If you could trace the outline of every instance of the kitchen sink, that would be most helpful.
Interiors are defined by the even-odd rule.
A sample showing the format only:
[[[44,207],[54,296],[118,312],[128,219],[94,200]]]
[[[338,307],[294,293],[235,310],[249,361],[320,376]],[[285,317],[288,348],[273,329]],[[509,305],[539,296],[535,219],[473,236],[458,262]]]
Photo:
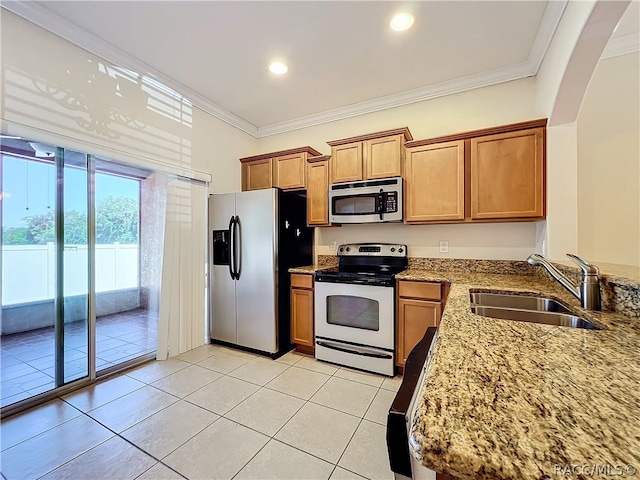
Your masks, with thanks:
[[[592,329],[597,329],[594,325],[583,319],[574,315],[568,314],[549,312],[542,312],[527,310],[521,310],[505,308],[472,305],[471,310],[474,314],[494,318],[544,324],[575,328]]]
[[[483,293],[471,293],[471,304],[494,307],[546,312],[555,312],[571,314],[571,310],[565,305],[552,299],[540,297],[514,295],[506,294]]]
[[[584,319],[573,314],[567,306],[552,299],[541,297],[524,296],[505,294],[481,293],[470,293],[471,310],[474,314],[494,318],[576,328],[589,329],[597,329],[594,325]]]

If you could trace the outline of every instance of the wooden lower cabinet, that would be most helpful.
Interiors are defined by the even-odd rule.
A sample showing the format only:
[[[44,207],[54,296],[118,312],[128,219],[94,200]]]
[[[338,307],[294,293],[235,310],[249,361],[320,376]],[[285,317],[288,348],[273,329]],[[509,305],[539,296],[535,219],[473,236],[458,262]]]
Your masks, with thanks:
[[[398,296],[397,301],[396,324],[396,363],[397,367],[403,367],[410,352],[423,337],[428,327],[438,327],[441,318],[443,305],[443,289],[442,284],[433,282],[405,281],[399,279],[397,287]]]
[[[404,365],[408,355],[415,346],[423,337],[428,327],[434,327],[438,326],[441,315],[441,303],[438,301],[431,301],[399,298],[398,301],[398,317],[396,345],[397,354],[396,365]]]
[[[314,332],[314,301],[313,278],[312,274],[291,274],[291,292],[290,296],[291,308],[291,341],[295,346],[297,351],[313,354],[315,341]]]
[[[436,480],[455,480],[454,477],[452,477],[449,475],[441,473],[437,473],[436,476]]]

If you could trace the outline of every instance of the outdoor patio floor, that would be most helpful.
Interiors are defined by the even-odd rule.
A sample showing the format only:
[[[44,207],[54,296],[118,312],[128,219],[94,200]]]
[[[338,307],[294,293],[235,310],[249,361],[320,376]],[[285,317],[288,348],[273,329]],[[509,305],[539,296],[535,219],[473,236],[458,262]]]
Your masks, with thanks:
[[[0,405],[5,406],[54,388],[55,366],[55,334],[53,326],[35,330],[2,336],[0,342]],[[109,367],[146,354],[155,352],[157,347],[157,314],[144,309],[136,309],[129,311],[98,317],[96,324],[96,370],[99,371]],[[87,376],[87,323],[82,321],[65,324],[65,382]]]

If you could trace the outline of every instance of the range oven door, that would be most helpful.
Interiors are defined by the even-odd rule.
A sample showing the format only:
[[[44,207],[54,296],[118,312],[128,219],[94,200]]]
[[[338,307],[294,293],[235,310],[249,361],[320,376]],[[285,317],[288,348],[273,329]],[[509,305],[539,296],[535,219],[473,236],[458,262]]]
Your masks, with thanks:
[[[394,372],[394,288],[390,287],[337,283],[315,282],[315,355],[317,359],[392,376]]]

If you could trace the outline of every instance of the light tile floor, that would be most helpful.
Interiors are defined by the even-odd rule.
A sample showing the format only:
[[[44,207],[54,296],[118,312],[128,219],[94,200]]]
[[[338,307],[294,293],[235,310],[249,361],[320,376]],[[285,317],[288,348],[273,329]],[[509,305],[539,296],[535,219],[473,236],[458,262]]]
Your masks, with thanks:
[[[214,345],[206,345],[169,360],[152,362],[3,421],[0,427],[1,440],[0,467],[4,479],[68,478],[79,479],[334,479],[391,479],[385,440],[386,414],[401,381],[400,377],[388,378],[320,362],[311,357],[291,352],[275,361],[244,352]]]
[[[40,329],[1,336],[0,343],[0,406],[4,406],[55,388],[54,376],[55,360],[54,343],[55,334],[53,326]],[[98,317],[96,324],[96,367],[98,371],[149,353],[155,352],[157,348],[157,314],[142,308]],[[86,376],[88,371],[87,348],[87,327],[84,321],[65,324],[65,381],[71,381]]]

